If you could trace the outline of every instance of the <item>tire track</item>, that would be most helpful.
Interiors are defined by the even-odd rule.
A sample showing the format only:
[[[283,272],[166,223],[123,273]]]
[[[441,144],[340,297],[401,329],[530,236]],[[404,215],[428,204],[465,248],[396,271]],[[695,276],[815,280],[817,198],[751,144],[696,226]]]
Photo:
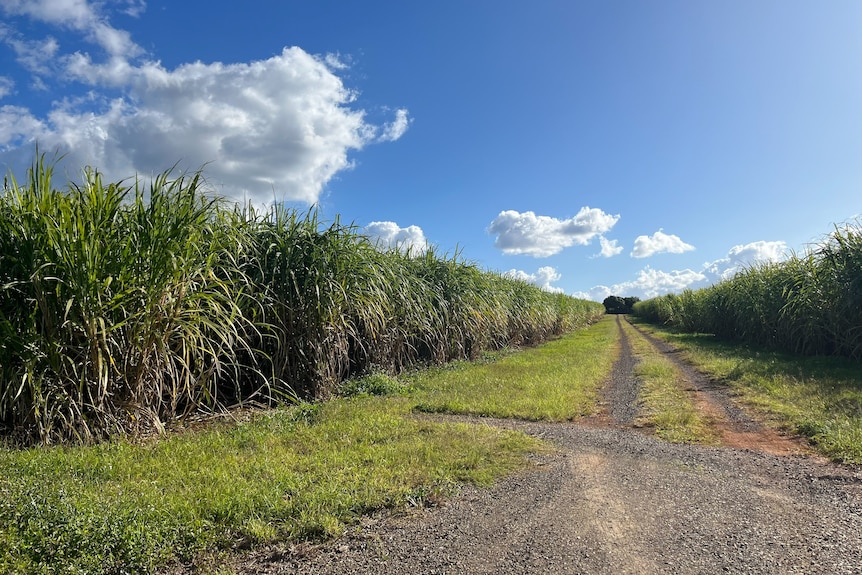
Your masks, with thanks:
[[[631,425],[639,413],[638,397],[640,389],[640,383],[634,373],[634,369],[637,364],[627,333],[622,329],[620,316],[617,315],[616,319],[619,336],[620,354],[614,365],[609,379],[604,386],[601,395],[603,409],[615,424],[622,425]]]
[[[694,405],[709,421],[723,446],[744,449],[750,449],[783,456],[804,455],[815,457],[815,453],[805,438],[783,434],[765,425],[737,403],[726,386],[702,374],[680,358],[678,349],[644,331],[627,320],[623,320],[617,319],[621,334],[625,334],[621,321],[626,321],[631,328],[671,361],[682,376],[680,384],[689,395]],[[614,379],[613,384],[626,379]]]
[[[806,457],[781,456],[752,438],[768,436],[768,431],[736,405],[728,393],[680,362],[686,388],[713,412],[717,423],[727,428],[726,445],[734,445],[733,437],[744,437],[739,449],[667,443],[630,426],[637,411],[638,383],[632,372],[637,362],[621,329],[619,358],[602,396],[607,416],[570,423],[544,423],[439,415],[434,417],[518,430],[554,443],[558,452],[534,458],[532,466],[486,489],[468,486],[436,507],[408,512],[385,512],[363,519],[341,538],[321,545],[279,544],[238,557],[230,567],[242,575],[429,574],[534,574],[561,575],[671,574],[690,575],[726,573],[754,575],[805,574],[862,574],[862,470]]]

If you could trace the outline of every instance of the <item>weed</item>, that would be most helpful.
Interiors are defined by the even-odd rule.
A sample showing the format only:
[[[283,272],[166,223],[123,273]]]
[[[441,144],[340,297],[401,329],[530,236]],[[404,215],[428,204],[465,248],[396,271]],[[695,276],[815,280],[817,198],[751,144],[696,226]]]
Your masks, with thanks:
[[[373,371],[372,373],[363,376],[350,379],[342,383],[339,389],[339,395],[347,397],[358,395],[373,395],[377,396],[388,395],[402,395],[409,392],[409,388],[393,377],[379,371]]]

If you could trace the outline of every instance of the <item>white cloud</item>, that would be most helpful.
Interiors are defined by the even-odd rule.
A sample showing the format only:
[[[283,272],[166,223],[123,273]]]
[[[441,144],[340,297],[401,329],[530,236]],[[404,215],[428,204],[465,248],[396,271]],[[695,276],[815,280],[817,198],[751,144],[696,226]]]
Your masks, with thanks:
[[[22,107],[6,105],[0,107],[0,147],[5,146],[11,142],[16,141],[34,134],[39,134],[44,128],[43,124],[36,118],[30,114],[28,110]],[[32,153],[31,149],[28,153]]]
[[[602,301],[611,294],[623,297],[628,297],[632,296],[647,299],[669,293],[678,293],[685,289],[694,287],[707,281],[707,276],[703,273],[687,269],[667,272],[646,267],[638,272],[637,279],[610,286],[596,286],[591,289],[588,294],[582,294],[595,301]]]
[[[349,64],[345,60],[340,54],[329,53],[323,58],[329,68],[333,70],[345,70],[349,68]]]
[[[679,292],[696,284],[706,281],[707,277],[703,273],[688,269],[665,272],[647,267],[641,270],[633,284],[634,289],[641,292],[647,299],[659,295],[674,292]]]
[[[4,76],[0,76],[0,99],[10,94],[14,90],[15,84],[14,79]]]
[[[398,109],[396,112],[396,117],[394,121],[383,126],[383,132],[378,140],[382,141],[394,141],[399,139],[407,130],[409,126],[410,120],[408,117],[408,111],[405,109]]]
[[[599,209],[583,207],[574,218],[562,220],[547,216],[538,216],[532,211],[522,213],[512,210],[502,211],[487,229],[488,233],[497,235],[494,245],[506,254],[524,254],[536,257],[545,257],[553,255],[572,245],[587,245],[594,237],[610,230],[619,219],[619,215],[609,215]]]
[[[50,36],[41,40],[35,40],[25,39],[8,27],[0,24],[0,40],[10,47],[16,55],[16,61],[27,70],[36,75],[51,75],[56,65],[56,56],[59,50],[59,44],[56,39]]]
[[[503,274],[505,276],[534,284],[546,291],[553,293],[563,293],[564,289],[550,285],[560,280],[562,276],[557,272],[555,268],[549,266],[539,267],[536,273],[530,274],[524,271],[513,269]]]
[[[634,296],[646,299],[670,293],[679,293],[686,289],[699,289],[731,278],[734,274],[748,266],[762,262],[778,262],[787,259],[789,255],[788,247],[784,241],[759,241],[743,245],[737,245],[731,248],[726,257],[706,264],[700,272],[688,269],[667,272],[646,267],[639,272],[635,280],[609,286],[599,285],[586,292],[578,292],[575,296],[602,302],[608,295],[627,296]]]
[[[128,32],[112,27],[105,16],[99,12],[101,4],[89,2],[85,0],[0,0],[0,9],[11,15],[22,15],[43,22],[83,33],[88,40],[98,45],[112,56],[125,58],[140,55],[144,51],[132,41]]]
[[[76,29],[83,29],[97,18],[96,12],[91,4],[86,0],[0,0],[0,8],[11,15],[25,15],[37,20],[57,25],[64,25]]]
[[[77,52],[63,58],[64,71],[69,79],[94,86],[107,86],[117,88],[125,88],[132,81],[139,70],[132,65],[127,59],[115,55],[104,62],[94,63],[89,54]]]
[[[635,240],[633,249],[631,256],[637,258],[642,258],[665,252],[678,254],[688,251],[695,250],[694,246],[684,243],[678,236],[665,234],[661,229],[651,236],[638,236]]]
[[[763,262],[777,262],[788,258],[789,252],[787,244],[782,241],[758,241],[749,244],[733,246],[725,258],[705,264],[704,272],[709,274],[715,281],[721,281],[729,278],[739,271],[750,265]]]
[[[126,0],[127,6],[122,12],[132,17],[140,17],[146,9],[146,4],[145,0]]]
[[[394,222],[388,221],[379,221],[368,224],[364,229],[364,234],[380,246],[397,249],[414,254],[422,254],[427,250],[428,243],[421,228],[414,225],[402,228]]]
[[[571,294],[573,297],[601,302],[607,297],[611,295],[619,295],[614,293],[611,287],[600,285],[592,288],[587,292],[577,291]],[[629,297],[627,296],[619,296],[622,297]]]
[[[116,29],[104,22],[96,22],[88,27],[88,32],[91,40],[103,48],[109,54],[114,58],[136,56],[141,54],[145,51],[131,40],[131,36],[128,32]]]
[[[601,247],[601,252],[594,257],[602,257],[609,258],[620,254],[624,248],[618,245],[618,240],[608,240],[603,236],[599,236],[599,239]]]
[[[280,200],[316,203],[328,182],[339,172],[354,167],[349,154],[373,143],[398,140],[411,122],[406,108],[397,110],[393,122],[380,126],[367,122],[365,110],[350,107],[357,97],[334,72],[345,67],[337,56],[314,56],[297,47],[285,48],[282,53],[265,60],[231,64],[194,62],[167,69],[158,62],[136,60],[143,53],[127,32],[112,27],[102,11],[106,4],[77,0],[0,0],[0,10],[80,32],[84,39],[99,46],[105,54],[100,60],[83,51],[64,55],[55,41],[27,43],[0,26],[0,39],[19,46],[18,56],[31,71],[48,80],[62,79],[91,86],[88,99],[65,99],[43,117],[36,118],[26,109],[7,110],[1,118],[7,128],[0,137],[0,161],[20,170],[12,161],[23,158],[22,147],[30,154],[34,140],[45,151],[61,151],[71,174],[90,164],[112,179],[124,179],[139,174],[146,177],[174,166],[187,171],[205,167],[206,180],[221,194],[262,204]],[[145,5],[139,0],[128,0],[112,6],[138,15]],[[100,88],[113,89],[110,100]]]

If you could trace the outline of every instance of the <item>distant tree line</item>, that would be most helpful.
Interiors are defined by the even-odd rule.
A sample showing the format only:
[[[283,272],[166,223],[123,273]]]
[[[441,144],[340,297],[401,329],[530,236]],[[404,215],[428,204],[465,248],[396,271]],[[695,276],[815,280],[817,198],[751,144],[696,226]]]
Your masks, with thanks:
[[[632,309],[635,303],[639,302],[641,300],[636,297],[622,297],[613,295],[607,297],[603,302],[607,314],[625,314],[632,313]]]

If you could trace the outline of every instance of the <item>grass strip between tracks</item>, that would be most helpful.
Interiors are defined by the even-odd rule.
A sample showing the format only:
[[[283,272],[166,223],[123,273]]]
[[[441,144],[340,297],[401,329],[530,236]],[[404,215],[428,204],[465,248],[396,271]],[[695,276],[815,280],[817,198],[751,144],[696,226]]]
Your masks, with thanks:
[[[859,361],[835,357],[811,357],[795,356],[755,347],[718,341],[711,335],[678,333],[640,322],[639,325],[683,350],[683,356],[698,369],[714,379],[726,382],[742,401],[762,414],[771,425],[780,430],[806,436],[821,453],[835,461],[862,465],[862,365]]]
[[[462,483],[487,484],[527,463],[527,454],[550,448],[530,436],[487,426],[427,421],[413,416],[417,404],[423,409],[437,401],[451,412],[457,410],[441,399],[456,392],[453,377],[467,390],[457,402],[468,413],[485,412],[484,408],[471,409],[467,396],[506,408],[492,414],[531,418],[566,419],[594,411],[595,390],[610,370],[617,349],[611,323],[605,321],[541,347],[504,355],[498,360],[427,372],[399,380],[378,376],[350,385],[351,397],[244,415],[243,421],[215,423],[137,443],[123,441],[88,447],[0,450],[0,572],[12,574],[107,573],[156,573],[172,563],[206,560],[201,573],[226,573],[214,557],[232,550],[274,541],[319,539],[339,534],[363,514],[376,509],[422,505]],[[549,410],[550,403],[572,401],[568,409]],[[369,394],[395,390],[397,394],[384,397]]]
[[[654,428],[656,435],[667,441],[678,443],[701,443],[712,444],[717,442],[715,431],[711,427],[707,418],[699,412],[684,386],[684,374],[650,342],[626,321],[621,321],[620,324],[628,336],[634,354],[639,360],[635,370],[642,383],[639,399],[641,403],[641,411],[636,423]]]

